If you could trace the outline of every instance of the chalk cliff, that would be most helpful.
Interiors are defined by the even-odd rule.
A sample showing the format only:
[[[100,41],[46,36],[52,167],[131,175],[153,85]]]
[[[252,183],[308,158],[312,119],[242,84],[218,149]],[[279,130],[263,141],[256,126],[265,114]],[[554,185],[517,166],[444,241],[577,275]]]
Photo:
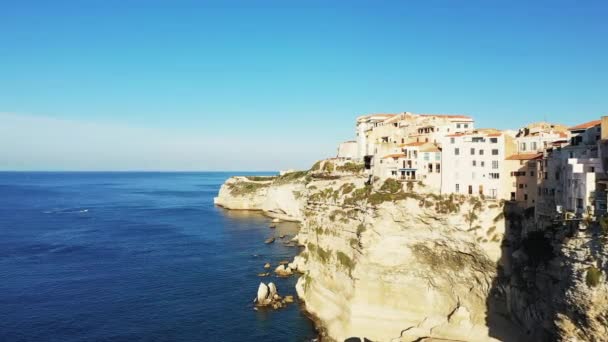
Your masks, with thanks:
[[[421,183],[405,183],[367,179],[353,163],[325,161],[317,164],[309,172],[297,172],[274,178],[238,177],[227,180],[216,199],[217,204],[229,209],[261,210],[269,216],[302,222],[298,241],[304,248],[291,265],[303,273],[296,286],[298,294],[305,303],[306,310],[316,318],[325,339],[341,341],[349,337],[364,337],[376,341],[528,341],[556,340],[573,341],[606,341],[608,298],[602,275],[607,259],[601,245],[589,252],[586,244],[597,244],[598,239],[588,232],[583,237],[569,236],[561,230],[539,233],[530,231],[529,214],[512,210],[503,202],[474,197],[433,194]],[[587,281],[590,266],[597,267],[599,284],[591,287]]]

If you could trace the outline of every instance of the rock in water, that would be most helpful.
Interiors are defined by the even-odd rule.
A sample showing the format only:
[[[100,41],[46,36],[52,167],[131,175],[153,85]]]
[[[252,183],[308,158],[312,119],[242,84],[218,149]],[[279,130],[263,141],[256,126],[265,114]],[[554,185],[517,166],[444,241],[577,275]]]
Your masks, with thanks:
[[[261,282],[258,289],[257,294],[257,300],[258,304],[263,305],[265,305],[269,292],[269,287],[262,282]],[[274,283],[273,286],[274,288]],[[276,292],[276,287],[275,290]]]
[[[280,221],[280,219],[279,218],[275,218],[271,221],[274,223],[279,223]]]
[[[280,276],[288,276],[292,275],[292,269],[288,267],[287,267],[283,264],[281,264],[275,269],[275,273]]]
[[[271,267],[270,263],[266,263],[264,266],[265,269],[267,269]]]
[[[265,240],[265,242],[266,244],[270,244],[274,242],[276,240],[274,239],[276,238],[272,237]]]
[[[277,293],[277,289],[275,284],[271,282],[268,284],[268,288],[269,292],[267,298],[274,298],[274,297]]]
[[[285,296],[284,299],[285,303],[293,303],[294,299],[293,300],[293,296],[289,295]]]

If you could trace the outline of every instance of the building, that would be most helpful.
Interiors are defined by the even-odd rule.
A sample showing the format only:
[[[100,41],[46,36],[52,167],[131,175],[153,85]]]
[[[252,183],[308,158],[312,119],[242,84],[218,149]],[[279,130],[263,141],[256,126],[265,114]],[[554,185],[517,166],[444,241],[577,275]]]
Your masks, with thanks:
[[[544,122],[530,124],[520,129],[515,136],[517,144],[517,154],[524,154],[541,152],[550,147],[555,142],[561,141],[566,142],[569,140],[570,135],[568,130],[564,125],[552,124]]]
[[[606,128],[602,129],[602,120],[595,120],[568,128],[570,135],[569,143],[555,144],[546,150],[540,163],[537,195],[538,197],[536,209],[537,220],[547,221],[560,213],[571,213],[577,216],[586,215],[595,216],[606,212],[606,174],[599,151],[602,144],[601,137]]]
[[[428,186],[428,190],[439,192],[441,181],[441,150],[436,144],[423,142],[411,142],[413,143],[401,144],[390,153],[382,156],[373,169],[373,174],[381,178],[393,178],[406,181],[418,181]]]
[[[337,158],[352,159],[357,159],[358,157],[358,145],[356,141],[348,141],[341,143],[338,147]]]
[[[510,199],[511,182],[508,176],[508,169],[505,161],[507,157],[513,155],[516,148],[514,138],[500,131],[492,129],[482,129],[469,132],[447,135],[442,144],[442,170],[441,193],[456,193],[474,195],[482,195],[488,198]]]
[[[537,192],[538,162],[542,159],[543,153],[518,153],[506,157],[505,162],[505,177],[509,177],[510,190],[508,200],[514,201],[524,208],[534,207],[536,203]]]

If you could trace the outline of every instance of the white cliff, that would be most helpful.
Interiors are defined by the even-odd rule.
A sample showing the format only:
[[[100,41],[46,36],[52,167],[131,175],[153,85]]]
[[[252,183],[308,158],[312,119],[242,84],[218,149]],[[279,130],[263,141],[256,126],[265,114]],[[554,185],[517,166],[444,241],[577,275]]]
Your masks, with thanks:
[[[241,178],[228,180],[215,202],[227,208],[261,210],[270,216],[301,221],[301,228],[296,241],[305,248],[287,267],[302,273],[296,287],[306,309],[317,321],[326,339],[341,341],[349,337],[363,337],[376,341],[420,341],[441,340],[464,341],[514,341],[541,340],[550,336],[554,339],[584,341],[586,334],[594,337],[589,341],[600,341],[605,328],[602,311],[608,304],[604,282],[592,290],[581,278],[586,274],[592,259],[603,269],[606,258],[577,254],[575,247],[562,247],[562,255],[583,260],[577,262],[561,259],[557,264],[575,280],[560,281],[542,276],[541,270],[528,276],[534,254],[527,249],[520,248],[523,234],[514,230],[514,224],[505,225],[505,203],[480,198],[428,193],[424,184],[376,180],[367,186],[368,178],[355,172],[337,171],[326,162],[315,166],[312,171],[289,174],[267,181],[258,182]],[[552,281],[559,290],[551,290],[550,294],[560,294],[559,305],[551,303],[539,287]],[[247,191],[230,191],[241,187],[240,182],[264,184],[243,186]],[[550,260],[546,266],[535,264],[536,270],[550,268]],[[529,329],[543,330],[537,334]]]

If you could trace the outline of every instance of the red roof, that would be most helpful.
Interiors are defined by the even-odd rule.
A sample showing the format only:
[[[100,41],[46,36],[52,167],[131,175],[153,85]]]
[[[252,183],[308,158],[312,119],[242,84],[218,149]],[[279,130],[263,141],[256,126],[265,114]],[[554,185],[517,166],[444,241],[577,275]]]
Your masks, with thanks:
[[[584,123],[568,128],[568,130],[578,130],[587,129],[601,124],[601,120],[594,120],[592,121],[591,121]]]
[[[520,154],[515,154],[510,156],[505,159],[507,160],[529,160],[536,159],[542,157],[543,154],[541,153],[524,153]]]
[[[391,155],[387,155],[381,158],[384,159],[393,158],[396,159],[401,157],[405,157],[405,155],[403,154],[389,154]]]

